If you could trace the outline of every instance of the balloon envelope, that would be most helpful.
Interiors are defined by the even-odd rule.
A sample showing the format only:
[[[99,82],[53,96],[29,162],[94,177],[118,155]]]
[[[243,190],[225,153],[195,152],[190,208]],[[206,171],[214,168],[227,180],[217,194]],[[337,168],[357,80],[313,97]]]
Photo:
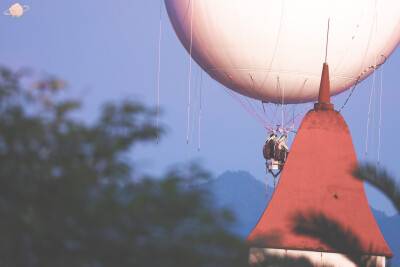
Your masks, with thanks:
[[[287,104],[309,102],[317,99],[322,67],[326,54],[328,19],[330,19],[329,39],[327,59],[330,68],[331,88],[331,95],[337,94],[353,86],[362,72],[367,71],[361,76],[361,80],[366,78],[373,70],[370,66],[379,64],[394,51],[400,40],[400,0],[379,1],[375,0],[205,0],[164,0],[172,24],[182,44],[189,52],[192,45],[192,57],[211,77],[231,89],[246,96],[268,102]]]

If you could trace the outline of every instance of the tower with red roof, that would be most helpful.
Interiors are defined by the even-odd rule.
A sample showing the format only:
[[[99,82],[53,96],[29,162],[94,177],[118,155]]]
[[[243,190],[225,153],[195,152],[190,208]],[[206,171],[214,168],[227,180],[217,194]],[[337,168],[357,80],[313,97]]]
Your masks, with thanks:
[[[305,117],[294,140],[279,182],[269,203],[254,229],[247,238],[252,247],[250,251],[250,263],[263,262],[265,254],[286,257],[305,257],[315,264],[329,264],[335,266],[357,266],[351,259],[355,255],[361,255],[368,259],[368,266],[385,266],[386,258],[392,258],[393,254],[384,239],[370,209],[363,186],[363,182],[353,177],[351,172],[359,166],[349,130],[345,121],[339,112],[334,110],[333,106],[330,102],[329,68],[326,62],[323,67],[319,96],[319,100],[314,107]]]

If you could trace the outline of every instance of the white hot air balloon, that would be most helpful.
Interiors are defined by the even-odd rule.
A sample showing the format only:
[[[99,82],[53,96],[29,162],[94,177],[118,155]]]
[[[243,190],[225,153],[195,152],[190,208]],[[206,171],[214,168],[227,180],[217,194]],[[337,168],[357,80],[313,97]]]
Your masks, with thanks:
[[[375,69],[368,67],[378,65],[395,50],[400,40],[400,0],[394,0],[261,0],[164,0],[172,24],[181,42],[188,51],[192,48],[192,57],[211,77],[232,90],[245,96],[267,102],[284,104],[309,102],[317,99],[321,73],[321,68],[326,56],[330,67],[331,95],[335,95],[348,89],[355,84],[361,73],[365,72],[361,79],[365,78]],[[328,19],[330,20],[329,41],[328,49],[326,52]]]

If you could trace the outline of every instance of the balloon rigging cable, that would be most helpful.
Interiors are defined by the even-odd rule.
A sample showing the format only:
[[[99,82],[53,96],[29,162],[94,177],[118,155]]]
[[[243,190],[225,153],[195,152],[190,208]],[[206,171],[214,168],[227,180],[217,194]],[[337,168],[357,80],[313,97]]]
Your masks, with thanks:
[[[202,108],[202,86],[203,74],[203,70],[201,70],[200,83],[200,96],[199,103],[200,101],[199,108],[199,123],[198,140],[198,150],[200,153],[201,135],[201,124]]]
[[[325,59],[325,63],[327,63],[328,48],[329,40],[329,36],[330,22],[330,18],[328,19],[327,34],[326,48]]]
[[[375,59],[375,65],[372,65],[366,68],[358,77],[348,97],[339,111],[340,113],[342,110],[346,105],[353,93],[355,88],[361,80],[361,77],[368,71],[372,68],[374,69],[374,73],[377,68],[385,63],[387,58],[386,57],[383,53],[381,56],[383,58],[383,62],[379,63],[381,64],[376,64],[376,56]],[[376,10],[377,0],[375,1],[374,10],[374,14],[373,23],[377,24],[376,15]],[[367,53],[369,47],[374,27],[372,24],[370,35],[366,52]],[[364,64],[365,59],[365,55],[364,57],[363,64]]]
[[[190,144],[194,143],[193,142],[193,136],[194,126],[196,110],[197,90],[198,80],[199,66],[197,65],[196,75],[195,86],[194,104],[193,110],[192,123],[191,135],[190,140]]]
[[[189,138],[190,118],[190,110],[191,90],[191,85],[192,65],[192,55],[193,35],[193,18],[194,0],[191,0],[191,15],[190,34],[190,38],[189,65],[189,77],[188,102],[188,116],[187,125],[188,123],[187,130],[187,144],[189,144]]]
[[[371,160],[373,160],[374,138],[375,130],[374,132],[375,119],[376,91],[376,84],[375,79],[376,73],[376,68],[374,68],[374,72],[372,85],[370,99],[367,121],[366,148],[366,156],[368,152],[368,135],[370,130],[369,126],[371,109],[371,105],[372,98],[373,96],[372,120],[372,127],[371,132],[372,130],[371,145]],[[380,83],[381,89],[380,87],[379,114],[378,135],[377,162],[379,165],[380,161],[380,152],[381,124],[382,108],[382,104],[383,82],[383,68],[382,66],[381,73],[381,79]],[[376,41],[375,43],[375,51],[376,49]],[[376,28],[375,26],[375,32],[376,30],[377,26]]]
[[[266,122],[268,119],[267,114],[266,114],[264,106],[264,104],[262,101],[262,108],[264,109],[260,110],[262,109],[258,109],[264,114]],[[253,89],[255,92],[255,85],[253,76],[250,74],[249,75],[252,81]],[[256,105],[257,107],[259,106],[257,105]]]
[[[387,60],[386,56],[382,54],[381,57],[383,58],[383,62],[380,62],[382,63],[376,65],[372,65],[368,67],[360,74],[356,80],[356,81],[353,87],[346,100],[340,109],[339,112],[341,112],[345,106],[346,106],[354,91],[356,87],[361,81],[362,76],[371,69],[376,69],[383,65],[386,61]]]
[[[268,70],[270,70],[272,66],[273,62],[275,58],[276,52],[278,45],[278,43],[280,39],[281,29],[283,22],[284,11],[285,5],[284,6],[285,2],[286,1],[282,1],[282,8],[280,22],[279,26],[278,35],[275,43],[273,55],[270,63],[269,66]],[[269,73],[269,71],[267,71],[265,78],[263,82],[260,87],[261,89],[264,85],[266,80],[267,80]]]
[[[245,96],[244,98],[249,105],[247,107],[245,104],[233,91],[228,88],[227,89],[226,91],[224,87],[223,87],[225,91],[229,94],[238,102],[254,117],[260,122],[262,122],[262,125],[267,129],[266,125],[264,124],[268,124],[268,118],[266,115],[266,113],[264,113],[265,117],[265,120],[260,116],[254,108],[253,105],[255,106],[259,109],[259,111],[263,113],[263,110],[256,104],[255,100],[248,95],[245,91],[242,91],[241,94]],[[227,74],[230,78],[233,84],[233,82],[231,76],[227,73]],[[253,102],[253,104],[252,106],[249,101],[249,100]],[[253,78],[250,74],[250,77],[253,81]],[[254,87],[254,81],[253,83],[253,89]],[[253,112],[251,111],[252,109],[253,111]]]
[[[373,80],[371,90],[369,107],[367,119],[366,138],[366,149],[365,153],[367,157],[368,153],[368,145],[370,126],[371,105],[373,106],[372,111],[372,128],[376,124],[374,123],[375,117],[375,110],[376,98],[375,100],[376,92],[376,78],[375,69],[374,71]],[[378,137],[377,158],[377,163],[380,164],[380,154],[381,140],[382,106],[383,84],[383,66],[382,66],[380,78],[380,82],[379,103],[379,112],[378,133]],[[372,129],[371,146],[371,160],[373,159],[374,135],[374,130]]]
[[[159,30],[159,37],[158,56],[158,79],[157,98],[157,132],[156,134],[157,146],[159,142],[159,124],[160,96],[160,82],[161,62],[161,47],[162,27],[162,14],[163,0],[161,0],[160,3],[160,11]]]
[[[273,110],[272,105],[264,102],[262,102],[262,109],[256,104],[250,105],[250,103],[246,104],[246,102],[239,97],[239,94],[234,92],[228,88],[222,85],[217,82],[218,85],[239,104],[266,129],[270,132],[289,132],[293,130],[296,125],[300,122],[304,116],[306,111],[308,111],[314,102],[305,107],[301,112],[293,116],[289,121],[285,120],[289,113],[293,112],[295,107],[293,107],[288,111],[284,108],[283,124],[279,124],[280,119],[276,116],[279,109],[279,104],[275,104],[276,106],[275,111]],[[266,103],[272,115],[269,119],[265,109],[264,104]],[[254,105],[265,115],[266,119],[264,120],[255,109]],[[243,95],[242,97],[248,100],[249,96]],[[250,98],[249,100],[255,103],[253,99]],[[289,124],[292,125],[289,127],[285,127]],[[273,123],[277,121],[279,123]],[[276,128],[274,127],[279,126]]]
[[[367,156],[368,147],[368,143],[369,129],[370,117],[371,109],[372,99],[375,92],[375,79],[376,73],[374,68],[373,79],[370,96],[369,106],[367,119],[366,134],[366,142],[365,153]],[[374,102],[375,104],[375,101]],[[373,144],[372,145],[373,147]],[[372,153],[371,154],[372,156]]]
[[[274,111],[272,109],[271,105],[266,104],[268,105],[266,106],[269,106],[270,109],[273,114],[273,121],[274,119],[277,123],[279,120],[277,116],[277,112],[279,108],[279,105],[277,104],[275,104],[276,107]]]
[[[284,107],[285,109],[284,102],[284,92],[285,94],[284,89],[285,89],[284,87],[284,83],[283,81],[282,92],[282,107],[281,105],[282,111],[281,113],[282,117],[282,125],[284,125]]]
[[[251,115],[261,124],[267,129],[267,126],[266,126],[264,121],[256,114],[250,111],[250,109],[244,104],[242,100],[229,89],[217,82],[216,82],[222,89],[236,101]]]
[[[244,92],[241,93],[243,93],[245,97],[244,97],[246,101],[249,105],[253,111],[254,114],[261,120],[266,123],[267,123],[268,119],[267,115],[263,111],[257,104],[253,98],[249,97],[249,95]],[[263,114],[265,115],[265,120],[260,116],[254,108],[253,106],[256,106],[259,111]],[[254,103],[253,104],[252,106],[249,101],[249,100]]]
[[[380,105],[379,122],[379,128],[378,149],[378,165],[380,162],[380,154],[381,136],[381,122],[382,116],[381,118],[382,112],[382,101],[383,83],[383,67],[382,65],[381,72],[381,78],[380,99]]]

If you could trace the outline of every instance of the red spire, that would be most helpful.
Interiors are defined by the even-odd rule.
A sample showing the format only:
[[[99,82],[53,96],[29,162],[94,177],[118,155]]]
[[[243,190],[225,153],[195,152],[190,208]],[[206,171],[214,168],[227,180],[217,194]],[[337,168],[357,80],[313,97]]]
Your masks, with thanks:
[[[320,103],[316,104],[316,109],[309,112],[305,117],[299,129],[291,149],[279,182],[273,195],[261,218],[247,239],[250,243],[258,242],[258,247],[330,252],[337,252],[319,239],[297,234],[293,231],[294,222],[293,217],[299,213],[306,215],[310,213],[317,214],[322,214],[326,217],[339,223],[343,229],[353,234],[359,240],[363,253],[389,257],[393,256],[380,231],[370,209],[364,190],[363,183],[352,176],[350,171],[358,164],[349,130],[343,118],[339,112],[330,109],[327,94],[320,92]],[[321,80],[324,81],[324,74]],[[321,88],[325,88],[322,83]]]
[[[324,63],[323,66],[319,91],[319,96],[318,101],[319,102],[314,105],[314,109],[321,110],[331,110],[335,107],[330,102],[330,85],[329,72],[329,68],[327,63]]]

